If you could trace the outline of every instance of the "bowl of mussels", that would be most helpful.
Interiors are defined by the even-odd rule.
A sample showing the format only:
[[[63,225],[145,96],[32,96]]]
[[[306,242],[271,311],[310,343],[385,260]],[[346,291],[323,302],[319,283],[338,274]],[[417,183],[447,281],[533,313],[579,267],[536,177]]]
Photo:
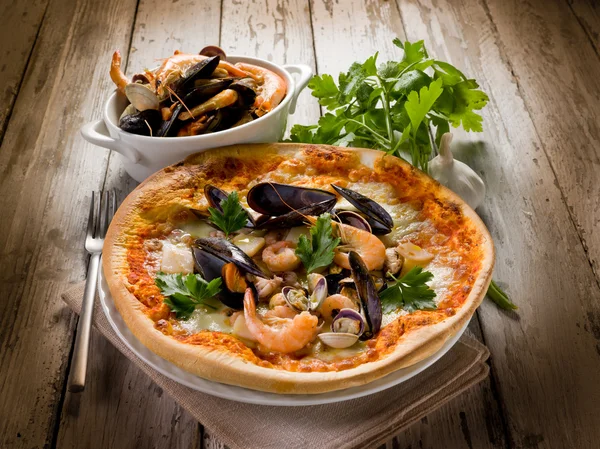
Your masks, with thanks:
[[[294,113],[297,97],[312,76],[311,68],[303,64],[279,66],[263,59],[240,56],[227,56],[218,46],[205,47],[199,54],[188,54],[177,51],[171,56],[162,60],[158,67],[138,73],[129,78],[122,72],[120,51],[113,54],[109,75],[117,88],[104,105],[103,119],[84,125],[81,131],[84,139],[96,145],[115,151],[122,156],[126,171],[139,183],[153,173],[196,152],[215,147],[243,143],[278,142],[284,135],[288,115]]]

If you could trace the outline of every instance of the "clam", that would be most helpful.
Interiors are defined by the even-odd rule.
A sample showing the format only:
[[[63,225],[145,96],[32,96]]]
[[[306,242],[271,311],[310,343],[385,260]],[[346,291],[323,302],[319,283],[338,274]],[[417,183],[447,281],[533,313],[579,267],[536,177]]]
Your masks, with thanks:
[[[357,293],[362,305],[362,309],[365,313],[366,323],[368,328],[362,336],[364,340],[372,337],[380,330],[382,321],[382,309],[381,302],[374,283],[364,263],[358,253],[351,251],[349,254],[349,261],[351,268],[352,277],[356,286]]]
[[[135,134],[151,136],[161,120],[160,112],[151,109],[149,110],[141,111],[136,113],[124,116],[119,121],[119,127],[125,131]]]
[[[210,57],[213,56],[220,56],[221,59],[226,59],[226,55],[224,51],[220,47],[216,46],[206,46],[198,53],[201,55]]]
[[[194,246],[203,250],[227,262],[232,262],[238,266],[243,272],[249,273],[262,278],[271,278],[267,274],[262,271],[251,258],[246,255],[242,250],[232,243],[225,239],[219,238],[202,238],[198,239],[194,242]]]
[[[339,349],[348,348],[356,343],[365,330],[365,322],[363,317],[360,313],[348,308],[343,308],[336,316],[333,320],[331,326],[332,332],[322,333],[318,335],[322,342],[328,346]]]
[[[130,83],[125,86],[125,93],[129,101],[138,111],[155,110],[159,109],[160,102],[157,96],[150,88],[145,85],[137,83]]]
[[[327,282],[324,276],[314,273],[308,275],[308,292],[304,289],[287,286],[282,289],[282,293],[286,301],[290,307],[299,312],[306,311],[313,311],[317,310],[328,295],[327,286]]]
[[[390,232],[393,226],[393,220],[389,214],[381,205],[367,197],[355,191],[337,186],[332,184],[332,186],[341,196],[347,200],[363,214],[366,216],[374,234],[386,234]]]
[[[333,204],[337,201],[336,196],[329,192],[323,190],[276,183],[264,182],[266,183],[260,183],[251,188],[247,195],[248,205],[254,210],[262,214],[269,216],[279,216],[317,204],[326,202],[329,203],[333,200]]]

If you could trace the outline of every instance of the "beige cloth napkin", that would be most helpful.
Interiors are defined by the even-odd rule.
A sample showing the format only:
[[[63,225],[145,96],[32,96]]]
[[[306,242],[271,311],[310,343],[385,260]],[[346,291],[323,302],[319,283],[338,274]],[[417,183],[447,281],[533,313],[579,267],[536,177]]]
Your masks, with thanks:
[[[417,376],[397,386],[373,395],[353,400],[319,406],[285,407],[261,406],[234,402],[218,398],[190,389],[162,375],[147,365],[127,348],[111,328],[96,297],[94,325],[114,346],[141,369],[203,425],[213,437],[219,439],[231,449],[305,448],[324,449],[347,449],[369,447],[377,447],[414,422],[487,377],[489,368],[485,361],[489,355],[487,348],[469,336],[463,336],[453,348],[432,366]],[[62,297],[71,309],[79,314],[84,288],[83,282],[64,293]]]

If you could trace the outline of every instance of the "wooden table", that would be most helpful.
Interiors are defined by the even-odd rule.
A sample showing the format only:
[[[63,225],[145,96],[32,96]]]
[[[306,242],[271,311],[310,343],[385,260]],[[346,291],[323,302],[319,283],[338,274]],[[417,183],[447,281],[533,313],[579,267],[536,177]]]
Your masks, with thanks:
[[[520,306],[518,314],[504,313],[486,300],[471,323],[471,330],[492,350],[490,379],[418,422],[386,446],[405,448],[591,448],[600,446],[600,12],[592,0],[335,0],[196,0],[157,1],[153,0],[0,0],[0,399],[0,448],[128,448],[132,447],[183,448],[219,445],[187,413],[97,334],[93,337],[87,390],[81,395],[68,394],[65,387],[77,318],[62,304],[59,293],[84,279],[87,259],[82,246],[91,190],[115,187],[123,197],[135,186],[114,154],[84,142],[78,131],[84,123],[100,117],[102,105],[113,88],[107,73],[112,50],[119,48],[132,72],[177,49],[194,52],[208,44],[218,44],[231,54],[257,55],[280,63],[307,63],[320,73],[335,73],[379,50],[381,60],[398,55],[391,38],[423,40],[432,54],[457,66],[479,81],[492,100],[483,112],[485,133],[461,137],[471,151],[463,155],[487,181],[488,195],[480,212],[493,234],[497,249],[497,277]],[[314,123],[322,111],[306,91],[301,96],[293,123]]]

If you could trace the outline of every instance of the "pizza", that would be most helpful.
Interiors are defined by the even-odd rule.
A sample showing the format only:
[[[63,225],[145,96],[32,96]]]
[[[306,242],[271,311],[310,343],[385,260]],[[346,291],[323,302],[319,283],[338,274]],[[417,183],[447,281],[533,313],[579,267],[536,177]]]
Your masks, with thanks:
[[[470,319],[485,294],[491,279],[494,255],[493,241],[478,215],[448,189],[400,159],[376,150],[290,143],[238,145],[198,153],[149,177],[128,196],[114,216],[104,244],[103,269],[114,303],[132,333],[153,352],[192,374],[214,381],[269,392],[293,394],[314,394],[362,385],[431,356]]]

